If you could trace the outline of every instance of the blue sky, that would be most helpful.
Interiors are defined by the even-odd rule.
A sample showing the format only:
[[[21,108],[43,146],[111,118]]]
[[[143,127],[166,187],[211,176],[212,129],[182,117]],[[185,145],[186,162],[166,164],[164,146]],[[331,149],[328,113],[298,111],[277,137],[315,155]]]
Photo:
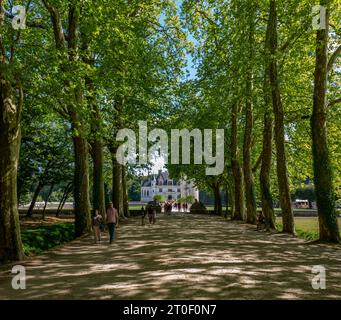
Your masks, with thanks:
[[[194,64],[192,55],[188,54],[187,57],[187,69],[189,73],[189,75],[188,79],[193,79],[195,78],[197,73]],[[175,2],[177,5],[179,9],[178,10],[179,16],[180,14],[181,6],[183,2],[183,0],[175,0]],[[193,36],[189,33],[188,34],[188,39],[194,43],[196,43],[196,41]]]
[[[195,79],[197,73],[194,64],[192,55],[188,54],[187,55],[187,65],[186,69],[189,73],[189,75],[187,79]],[[155,173],[154,174],[158,172],[158,170],[164,170],[165,162],[164,158],[156,156],[153,162],[153,166],[151,170],[151,173]],[[181,0],[174,0],[177,5],[179,9],[179,14],[180,16],[180,11],[181,5],[183,1]],[[191,34],[188,33],[188,39],[194,43],[196,43],[196,41]],[[163,17],[161,17],[161,22],[163,19]],[[147,172],[144,173],[147,174]]]

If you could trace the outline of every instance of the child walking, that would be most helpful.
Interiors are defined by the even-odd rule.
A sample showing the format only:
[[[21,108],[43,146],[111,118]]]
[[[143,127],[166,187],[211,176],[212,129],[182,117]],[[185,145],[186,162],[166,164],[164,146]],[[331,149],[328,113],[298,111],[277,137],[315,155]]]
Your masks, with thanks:
[[[100,229],[102,222],[102,217],[103,216],[99,215],[99,212],[96,208],[95,213],[92,219],[92,226],[94,234],[94,239],[95,245],[98,241],[100,244],[101,240],[101,229]]]

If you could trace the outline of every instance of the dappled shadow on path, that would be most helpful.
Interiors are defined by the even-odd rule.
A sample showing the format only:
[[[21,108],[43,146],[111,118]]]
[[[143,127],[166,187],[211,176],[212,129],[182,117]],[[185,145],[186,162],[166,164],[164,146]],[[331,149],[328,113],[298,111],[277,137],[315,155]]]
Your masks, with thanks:
[[[141,226],[139,218],[132,219],[125,225],[118,229],[118,239],[112,246],[108,245],[106,235],[102,244],[94,245],[91,237],[85,237],[54,251],[22,263],[27,267],[27,290],[16,291],[11,288],[10,268],[0,274],[0,299],[7,299],[341,299],[341,250],[335,247],[318,244],[307,245],[303,240],[280,234],[267,234],[255,231],[255,227],[229,222],[216,216],[196,216],[180,214],[175,216],[161,216],[156,226]],[[311,283],[313,276],[311,268],[316,265],[323,265],[327,270],[327,290],[313,290]]]

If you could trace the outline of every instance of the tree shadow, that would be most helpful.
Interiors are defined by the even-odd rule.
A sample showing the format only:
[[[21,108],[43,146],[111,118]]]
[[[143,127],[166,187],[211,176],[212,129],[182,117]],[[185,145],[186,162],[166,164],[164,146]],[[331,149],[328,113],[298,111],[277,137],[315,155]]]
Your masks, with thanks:
[[[139,218],[134,218],[117,230],[118,238],[114,245],[109,245],[107,235],[103,236],[103,244],[93,245],[91,236],[82,238],[56,250],[23,262],[26,267],[27,281],[27,289],[16,291],[11,288],[11,275],[8,268],[0,273],[0,299],[7,299],[180,299],[341,299],[341,255],[340,247],[320,244],[308,245],[304,240],[282,234],[267,234],[255,231],[254,226],[231,222],[215,216],[197,216],[180,214],[175,216],[159,216],[157,224],[153,226],[141,226]],[[324,265],[327,271],[327,290],[313,290],[311,283],[313,276],[311,268],[316,265]]]

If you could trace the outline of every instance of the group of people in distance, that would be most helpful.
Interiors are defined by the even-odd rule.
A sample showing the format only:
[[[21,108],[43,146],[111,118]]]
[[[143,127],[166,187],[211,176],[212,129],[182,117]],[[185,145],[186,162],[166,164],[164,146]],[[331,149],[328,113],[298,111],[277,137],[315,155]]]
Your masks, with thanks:
[[[112,244],[115,238],[115,230],[118,226],[119,218],[117,209],[114,208],[112,203],[109,203],[106,212],[106,223],[108,228],[109,236],[109,243]],[[103,217],[99,214],[99,210],[97,209],[96,208],[92,217],[92,226],[94,234],[94,240],[95,244],[101,242],[101,231],[104,231],[104,224]]]
[[[179,212],[187,212],[188,210],[188,205],[187,203],[183,203],[183,204],[172,201],[167,201],[169,202],[165,202],[163,206],[164,208],[165,213],[171,213],[173,209],[173,208]]]
[[[177,203],[174,201],[168,201],[161,205],[155,201],[151,201],[147,204],[146,209],[143,206],[141,209],[142,225],[145,225],[145,219],[148,214],[149,225],[155,224],[156,222],[156,214],[158,210],[161,212],[163,206],[165,214],[169,214],[172,212],[173,208],[179,211],[180,213],[183,209],[183,212],[187,212],[188,208],[188,204],[187,203],[181,204],[182,203]]]
[[[115,229],[118,227],[119,217],[117,209],[113,207],[113,203],[109,203],[107,207],[106,214],[106,221],[107,227],[109,234],[109,243],[112,244],[115,238]],[[157,209],[161,210],[160,204],[155,201],[152,201],[147,204],[146,209],[143,206],[141,209],[142,225],[145,226],[145,219],[148,214],[149,225],[153,225],[156,223],[156,219]],[[92,218],[92,227],[94,234],[94,240],[95,244],[101,243],[101,233],[104,229],[105,224],[102,217],[99,213],[99,209],[95,209]],[[266,220],[264,215],[262,212],[258,212],[256,224],[257,224],[257,230],[261,230],[266,227]],[[175,202],[165,202],[164,207],[165,213],[171,213]],[[181,208],[181,203],[175,208]],[[185,208],[187,209],[187,203]]]

